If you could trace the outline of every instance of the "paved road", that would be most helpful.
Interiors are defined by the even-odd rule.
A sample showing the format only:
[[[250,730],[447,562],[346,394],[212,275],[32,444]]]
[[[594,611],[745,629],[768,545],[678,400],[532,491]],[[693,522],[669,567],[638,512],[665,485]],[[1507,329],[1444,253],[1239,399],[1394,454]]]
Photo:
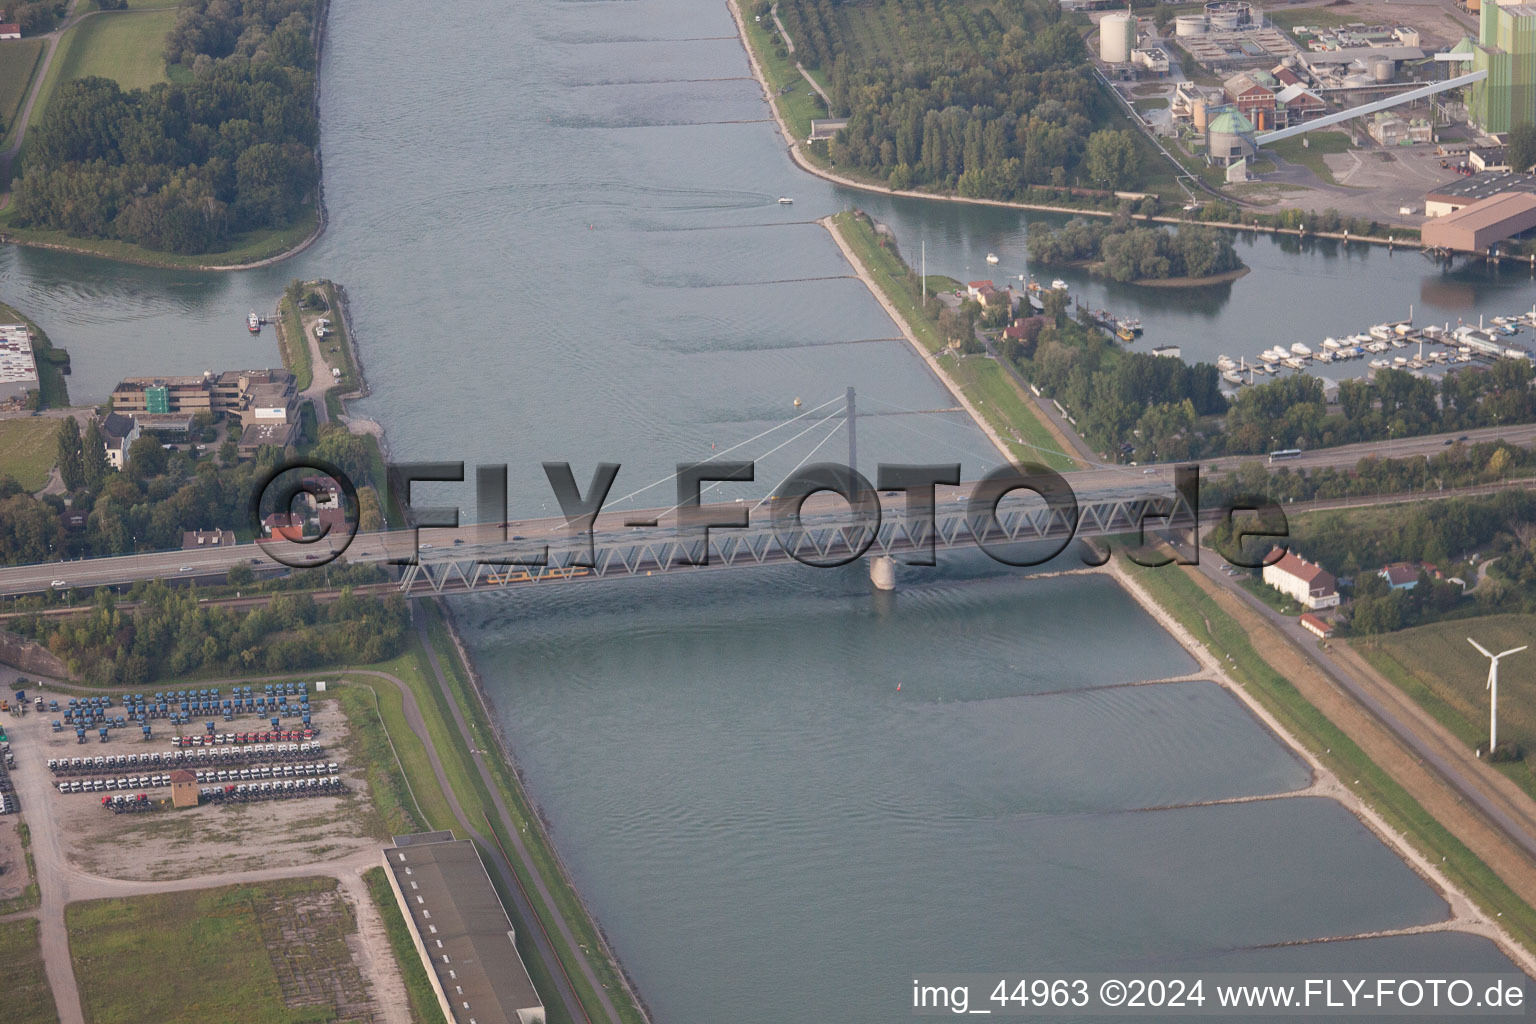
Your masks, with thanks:
[[[1281,615],[1219,571],[1220,559],[1202,559],[1200,570],[1208,579],[1227,589],[1273,625],[1297,651],[1314,663],[1336,686],[1370,714],[1450,788],[1536,863],[1536,803],[1501,775],[1477,759],[1476,755],[1388,682],[1379,678],[1358,656],[1319,646],[1316,637],[1302,629],[1295,618]]]

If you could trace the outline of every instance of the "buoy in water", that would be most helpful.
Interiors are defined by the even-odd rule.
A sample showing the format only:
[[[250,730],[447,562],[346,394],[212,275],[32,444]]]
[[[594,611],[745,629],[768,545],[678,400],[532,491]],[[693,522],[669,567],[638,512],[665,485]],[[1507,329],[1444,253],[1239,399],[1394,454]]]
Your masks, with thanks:
[[[794,407],[799,408],[802,404],[802,400],[798,397],[796,397],[793,403]]]
[[[897,691],[900,691],[901,687],[901,683],[898,683],[897,687]]]

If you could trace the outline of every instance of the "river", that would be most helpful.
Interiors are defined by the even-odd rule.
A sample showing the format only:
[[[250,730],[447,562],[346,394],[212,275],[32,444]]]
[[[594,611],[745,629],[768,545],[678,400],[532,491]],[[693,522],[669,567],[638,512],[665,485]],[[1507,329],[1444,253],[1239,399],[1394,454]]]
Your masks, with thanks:
[[[861,570],[777,569],[459,600],[467,641],[564,857],[659,1021],[674,1024],[822,1019],[861,1024],[901,1013],[911,972],[1175,967],[1508,968],[1488,942],[1448,933],[1274,950],[1269,944],[1443,920],[1446,904],[1338,804],[1314,798],[1147,810],[1305,788],[1307,771],[1233,699],[1210,682],[1117,685],[1193,672],[1192,659],[1102,576],[1031,580],[974,556],[904,575],[900,593],[874,597]],[[1006,255],[992,277],[1014,269],[1028,217],[853,194],[797,172],[786,158],[723,4],[710,0],[420,5],[333,0],[321,94],[330,228],[312,248],[287,263],[235,275],[170,273],[11,247],[0,249],[0,296],[28,310],[73,357],[72,398],[98,402],[124,374],[193,372],[276,362],[270,331],[252,340],[243,327],[247,309],[268,310],[288,278],[321,275],[346,283],[372,394],[357,410],[385,425],[395,457],[509,463],[513,515],[551,510],[539,462],[570,459],[581,481],[598,460],[624,464],[615,493],[629,495],[688,461],[741,442],[858,387],[860,463],[962,459],[970,476],[997,457],[948,396],[848,269],[815,217],[858,203],[893,225],[909,255],[926,239],[930,270],[966,276],[988,250]],[[1316,244],[1298,255],[1264,238],[1240,243],[1255,273],[1202,299],[1082,284],[1089,302],[1144,317],[1150,341],[1179,341],[1191,355],[1230,351],[1244,324],[1284,322],[1297,341],[1407,312],[1526,304],[1528,277],[1480,271],[1447,279],[1417,255]],[[845,454],[831,406],[753,445],[761,494],[818,445],[821,459]],[[427,493],[471,507],[471,486]],[[668,498],[666,485],[636,494],[634,505]],[[1361,321],[1327,323],[1330,302]]]

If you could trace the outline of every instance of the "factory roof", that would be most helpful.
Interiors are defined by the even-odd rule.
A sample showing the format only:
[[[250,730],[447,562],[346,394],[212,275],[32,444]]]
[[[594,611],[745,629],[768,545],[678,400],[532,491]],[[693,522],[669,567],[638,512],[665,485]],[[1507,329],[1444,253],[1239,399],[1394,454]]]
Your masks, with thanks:
[[[1430,199],[1475,201],[1503,193],[1517,192],[1536,193],[1536,175],[1507,172],[1486,172],[1459,178],[1433,188],[1426,196]]]
[[[1424,51],[1421,47],[1397,46],[1393,47],[1352,47],[1335,50],[1307,52],[1301,58],[1310,65],[1327,64],[1348,64],[1358,60],[1363,62],[1375,58],[1384,58],[1396,61],[1415,60],[1424,58]]]
[[[1458,228],[1474,232],[1497,225],[1536,209],[1536,195],[1529,192],[1507,192],[1472,204],[1436,219],[1434,223],[1438,229]]]
[[[0,326],[0,383],[37,383],[38,376],[28,328],[23,324]]]
[[[384,850],[384,861],[405,904],[410,921],[431,961],[429,966],[438,976],[457,1012],[460,1005],[480,1024],[520,1024],[522,1012],[543,1006],[513,942],[513,928],[474,845],[466,840],[415,843]]]

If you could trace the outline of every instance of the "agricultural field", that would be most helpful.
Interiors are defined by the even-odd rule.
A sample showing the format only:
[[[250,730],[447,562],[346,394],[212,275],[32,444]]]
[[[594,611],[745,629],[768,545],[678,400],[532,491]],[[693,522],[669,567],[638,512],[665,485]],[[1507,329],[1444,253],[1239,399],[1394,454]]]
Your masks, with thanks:
[[[35,492],[45,485],[56,460],[57,446],[56,436],[60,421],[54,418],[36,417],[23,417],[0,420],[0,478],[11,476],[27,491]]]
[[[87,1024],[209,1024],[308,1024],[319,1021],[360,1021],[373,1019],[373,994],[348,942],[358,929],[354,910],[342,897],[335,879],[310,877],[228,887],[74,903],[65,908],[71,953]]]
[[[44,969],[38,935],[39,924],[34,918],[0,922],[0,963],[6,965],[2,1000],[6,1024],[56,1024],[59,1020]]]
[[[1536,630],[1536,615],[1496,615],[1434,623],[1374,638],[1353,641],[1355,647],[1374,666],[1470,746],[1487,741],[1488,714],[1487,661],[1466,642],[1469,635],[1495,653],[1528,644]],[[1499,684],[1499,741],[1517,743],[1525,749],[1526,761],[1500,766],[1521,786],[1536,796],[1536,653],[1535,649],[1501,661]]]
[[[39,60],[45,48],[45,41],[38,38],[0,41],[0,144],[6,141],[16,121]]]
[[[955,3],[875,3],[841,4],[836,6],[835,34],[855,62],[896,62],[929,56],[955,46],[974,48],[1001,31],[1011,22],[1002,5],[978,0],[963,0]]]
[[[166,39],[175,23],[176,9],[155,8],[98,14],[81,21],[64,35],[44,83],[34,115],[34,123],[42,116],[60,83],[88,76],[99,76],[114,80],[124,89],[144,88],[168,80],[162,54]]]

